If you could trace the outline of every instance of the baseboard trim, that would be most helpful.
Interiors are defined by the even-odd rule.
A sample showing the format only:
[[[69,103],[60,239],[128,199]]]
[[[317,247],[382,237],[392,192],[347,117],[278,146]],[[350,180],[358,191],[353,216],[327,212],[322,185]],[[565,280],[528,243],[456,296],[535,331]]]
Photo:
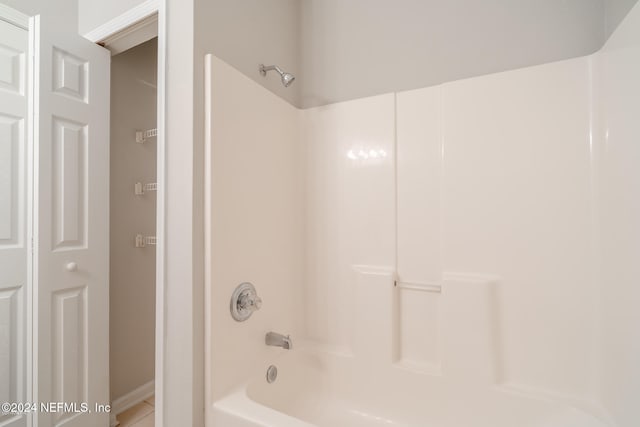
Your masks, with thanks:
[[[119,425],[116,419],[116,415],[153,396],[155,392],[155,381],[151,381],[118,398],[113,400],[111,407],[110,422],[111,427]]]

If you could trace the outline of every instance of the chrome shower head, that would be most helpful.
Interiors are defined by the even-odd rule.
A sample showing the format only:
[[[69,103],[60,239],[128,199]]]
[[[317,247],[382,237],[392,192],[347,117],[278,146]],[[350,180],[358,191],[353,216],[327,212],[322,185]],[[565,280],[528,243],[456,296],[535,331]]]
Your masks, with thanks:
[[[293,74],[289,73],[284,73],[281,77],[282,84],[286,87],[288,87],[292,84],[295,79],[295,77]]]
[[[281,76],[281,80],[284,87],[288,87],[292,84],[295,79],[295,77],[293,74],[285,72],[275,65],[265,66],[263,64],[259,64],[259,71],[262,76],[266,76],[268,71],[274,70]]]

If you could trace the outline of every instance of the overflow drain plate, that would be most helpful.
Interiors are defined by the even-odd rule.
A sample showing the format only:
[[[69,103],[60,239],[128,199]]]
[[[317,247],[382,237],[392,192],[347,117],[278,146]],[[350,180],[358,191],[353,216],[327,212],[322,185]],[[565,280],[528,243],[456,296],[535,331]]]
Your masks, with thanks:
[[[274,365],[270,365],[267,370],[266,377],[266,379],[268,383],[272,383],[277,379],[278,371],[276,366]]]

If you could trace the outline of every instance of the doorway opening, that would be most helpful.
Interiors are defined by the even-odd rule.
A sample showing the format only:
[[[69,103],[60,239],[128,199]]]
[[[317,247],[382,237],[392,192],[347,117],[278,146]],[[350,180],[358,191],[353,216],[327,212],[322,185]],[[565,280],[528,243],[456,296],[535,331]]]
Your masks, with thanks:
[[[111,425],[145,427],[155,426],[156,297],[157,189],[157,169],[158,149],[157,145],[158,59],[157,19],[151,18],[134,25],[105,40],[103,45],[111,51],[110,163],[110,393],[112,405]]]

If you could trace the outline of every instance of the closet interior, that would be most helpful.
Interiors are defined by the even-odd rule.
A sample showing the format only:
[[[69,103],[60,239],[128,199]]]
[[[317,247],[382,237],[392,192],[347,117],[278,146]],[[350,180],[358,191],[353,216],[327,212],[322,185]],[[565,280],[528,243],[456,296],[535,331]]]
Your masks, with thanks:
[[[112,419],[112,425],[153,425],[153,421],[141,424],[141,419],[153,418],[153,408],[155,344],[156,233],[157,147],[157,37],[122,52],[113,52],[111,66],[110,229],[110,387],[114,413],[118,420]]]

